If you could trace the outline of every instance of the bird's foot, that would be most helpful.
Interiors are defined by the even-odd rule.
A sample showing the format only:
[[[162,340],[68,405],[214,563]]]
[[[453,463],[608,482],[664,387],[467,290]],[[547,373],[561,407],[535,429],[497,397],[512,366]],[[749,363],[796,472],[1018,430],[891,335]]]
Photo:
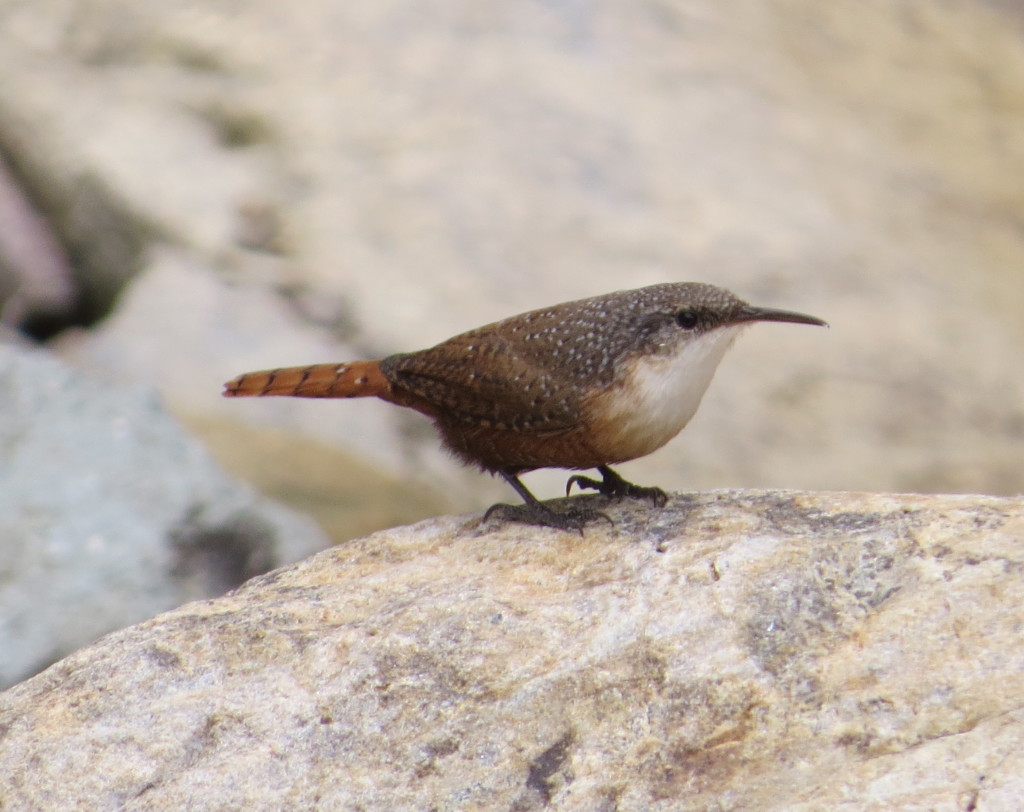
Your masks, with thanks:
[[[613,525],[612,520],[603,512],[574,505],[564,512],[556,511],[539,502],[518,505],[501,503],[493,505],[484,513],[484,521],[494,516],[510,521],[549,527],[562,530],[579,532],[582,537],[585,524],[599,520],[603,520]]]
[[[566,496],[570,493],[571,489],[574,484],[581,489],[594,489],[603,495],[614,498],[637,498],[649,500],[655,507],[662,507],[668,502],[668,496],[661,488],[640,486],[627,481],[608,466],[601,466],[597,469],[602,476],[601,481],[581,475],[572,475],[566,483]]]

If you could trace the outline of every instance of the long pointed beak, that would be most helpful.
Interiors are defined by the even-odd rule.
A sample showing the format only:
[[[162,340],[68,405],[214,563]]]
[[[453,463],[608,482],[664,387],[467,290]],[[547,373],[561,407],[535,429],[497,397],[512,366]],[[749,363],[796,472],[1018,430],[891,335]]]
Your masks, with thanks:
[[[735,323],[758,321],[766,321],[796,323],[820,326],[828,326],[827,322],[815,317],[797,312],[746,305],[731,321]]]

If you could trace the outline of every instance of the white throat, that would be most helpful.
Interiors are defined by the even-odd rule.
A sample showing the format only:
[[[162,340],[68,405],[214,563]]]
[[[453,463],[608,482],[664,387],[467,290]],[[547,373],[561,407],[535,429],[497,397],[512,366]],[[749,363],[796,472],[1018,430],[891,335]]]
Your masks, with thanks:
[[[746,325],[720,327],[683,343],[675,354],[647,357],[635,362],[630,373],[631,378],[610,392],[602,404],[604,435],[608,440],[609,462],[620,462],[646,455],[661,447],[681,431],[693,416],[725,353]]]

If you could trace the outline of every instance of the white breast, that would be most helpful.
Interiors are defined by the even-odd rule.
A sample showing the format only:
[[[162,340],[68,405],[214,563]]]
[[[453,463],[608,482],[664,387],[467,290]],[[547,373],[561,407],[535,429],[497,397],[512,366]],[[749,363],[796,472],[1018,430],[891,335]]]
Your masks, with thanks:
[[[596,423],[599,423],[600,451],[608,457],[608,462],[621,462],[646,455],[661,447],[681,431],[693,416],[723,356],[745,325],[737,325],[718,328],[682,344],[676,354],[646,358],[635,363],[628,381],[600,397]]]

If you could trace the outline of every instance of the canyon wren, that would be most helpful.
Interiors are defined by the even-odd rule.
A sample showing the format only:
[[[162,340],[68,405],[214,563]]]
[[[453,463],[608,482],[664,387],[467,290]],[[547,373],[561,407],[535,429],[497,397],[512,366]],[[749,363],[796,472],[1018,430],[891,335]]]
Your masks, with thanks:
[[[743,328],[761,320],[825,326],[821,319],[799,313],[749,305],[728,291],[703,283],[667,283],[572,301],[525,313],[463,333],[426,350],[391,355],[382,360],[321,364],[246,373],[225,384],[224,396],[288,396],[318,398],[374,397],[421,412],[433,420],[445,447],[462,461],[504,478],[524,500],[524,505],[493,505],[484,519],[496,512],[511,520],[581,531],[586,522],[608,518],[602,512],[578,506],[559,512],[537,500],[518,478],[522,473],[541,468],[597,469],[602,480],[573,474],[566,485],[567,496],[573,484],[612,497],[639,497],[663,507],[668,497],[660,488],[638,486],[624,480],[609,466],[648,455],[677,435],[693,416],[723,355]]]

